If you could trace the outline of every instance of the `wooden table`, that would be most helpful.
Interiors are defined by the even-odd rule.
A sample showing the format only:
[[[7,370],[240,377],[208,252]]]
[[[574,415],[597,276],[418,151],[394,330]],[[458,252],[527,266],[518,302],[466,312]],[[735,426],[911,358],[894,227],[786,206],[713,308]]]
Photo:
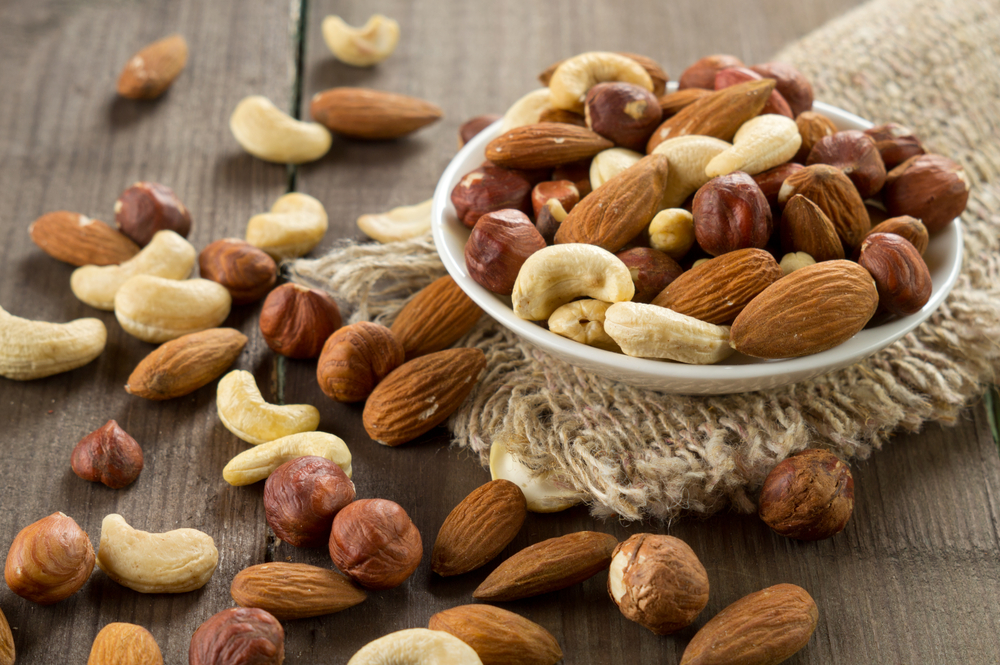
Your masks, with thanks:
[[[331,229],[318,254],[340,237],[357,237],[356,216],[426,199],[455,150],[456,128],[469,116],[500,111],[536,85],[535,75],[553,61],[584,50],[620,50],[651,54],[675,77],[690,61],[713,52],[733,52],[749,62],[765,60],[784,44],[859,3],[855,0],[803,3],[795,0],[506,2],[335,2],[240,0],[115,1],[3,0],[0,4],[0,305],[17,315],[54,321],[97,315],[109,328],[108,348],[94,363],[64,375],[26,383],[0,379],[3,464],[0,469],[0,544],[5,549],[22,527],[57,510],[71,515],[97,544],[103,516],[120,512],[134,526],[154,532],[190,526],[212,534],[220,552],[219,570],[203,590],[179,595],[144,595],[127,590],[97,570],[80,592],[55,606],[39,607],[2,588],[0,604],[13,629],[20,663],[84,662],[97,631],[111,621],[135,622],[152,630],[168,663],[183,663],[192,631],[209,616],[232,605],[228,584],[248,564],[285,560],[330,565],[326,552],[296,549],[276,540],[263,519],[262,484],[234,489],[222,481],[221,468],[246,446],[228,432],[216,416],[214,383],[184,398],[157,404],[129,396],[121,389],[130,371],[153,348],[123,333],[112,315],[84,306],[67,289],[72,268],[45,255],[28,240],[28,223],[47,211],[69,209],[111,222],[114,199],[134,180],[160,181],[175,189],[193,213],[192,241],[198,250],[216,238],[242,235],[248,219],[291,188],[319,197],[330,213]],[[688,542],[703,560],[712,582],[711,600],[695,625],[672,637],[657,637],[623,618],[608,599],[603,574],[571,589],[506,606],[542,624],[558,638],[569,664],[676,662],[695,630],[722,608],[745,594],[782,581],[808,588],[820,606],[819,629],[793,663],[1000,662],[1000,536],[1000,460],[980,402],[947,428],[933,425],[918,434],[901,434],[869,460],[855,462],[857,509],[845,532],[827,542],[801,543],[775,536],[753,516],[724,515],[668,525],[597,522],[583,508],[556,515],[532,515],[506,554],[547,537],[590,527],[622,537],[643,530],[672,533]],[[279,359],[265,346],[255,325],[259,306],[235,307],[227,323],[251,337],[236,366],[253,372],[270,402],[315,403],[323,414],[320,428],[345,438],[353,452],[358,496],[391,498],[406,508],[423,535],[427,553],[444,517],[463,496],[490,477],[470,454],[450,449],[443,429],[396,450],[374,444],[361,428],[360,407],[334,404],[317,390],[313,362]],[[318,90],[348,84],[417,95],[442,105],[446,119],[406,140],[376,144],[337,140],[328,157],[297,170],[268,164],[242,153],[228,131],[228,115],[243,96],[263,93],[284,109],[299,109]],[[343,663],[363,644],[393,630],[424,625],[434,612],[471,601],[471,591],[492,567],[446,581],[431,574],[427,557],[409,582],[340,614],[285,623],[287,663]],[[146,467],[136,484],[118,491],[80,480],[70,471],[69,455],[77,440],[114,417],[144,447]],[[114,82],[121,65],[142,45],[175,30],[185,35],[192,51],[187,69],[166,96],[154,103],[136,103],[115,97]],[[403,35],[395,55],[375,69],[355,69],[335,62],[320,38],[320,20],[335,12],[357,26],[376,10],[399,19]]]

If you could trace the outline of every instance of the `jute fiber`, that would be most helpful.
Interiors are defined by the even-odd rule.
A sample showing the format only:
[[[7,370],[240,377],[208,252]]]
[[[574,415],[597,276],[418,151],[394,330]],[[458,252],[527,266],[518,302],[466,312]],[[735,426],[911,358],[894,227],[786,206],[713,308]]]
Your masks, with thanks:
[[[472,394],[448,423],[456,445],[474,450],[485,463],[492,439],[502,436],[521,460],[534,470],[556,470],[567,483],[587,494],[594,514],[671,519],[685,512],[707,514],[729,506],[741,511],[753,511],[756,491],[775,462],[806,447],[825,446],[844,458],[867,456],[897,430],[917,431],[927,421],[953,423],[963,407],[979,397],[1000,368],[1000,145],[1000,0],[876,0],[821,28],[776,56],[797,66],[812,79],[818,98],[880,123],[895,121],[911,126],[929,149],[963,163],[973,188],[964,218],[965,254],[962,276],[943,306],[922,326],[885,350],[856,365],[804,383],[770,391],[710,397],[679,396],[638,389],[581,371],[531,347],[485,316],[460,345],[481,348],[488,357],[487,370]],[[408,297],[445,272],[429,237],[384,246],[344,244],[318,260],[300,260],[290,266],[294,280],[324,287],[354,309],[352,319],[390,323]]]

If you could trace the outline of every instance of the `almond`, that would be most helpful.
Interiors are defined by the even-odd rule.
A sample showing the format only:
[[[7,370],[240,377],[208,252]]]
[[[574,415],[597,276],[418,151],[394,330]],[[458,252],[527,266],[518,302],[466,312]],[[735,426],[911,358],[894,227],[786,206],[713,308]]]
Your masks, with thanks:
[[[584,243],[596,245],[611,252],[617,252],[646,228],[660,209],[667,182],[669,159],[664,155],[656,154],[647,156],[609,180],[580,201],[570,212],[560,225],[555,235],[555,243]]]
[[[730,324],[749,302],[783,275],[782,270],[771,254],[764,250],[753,248],[745,248],[720,255],[683,273],[666,287],[652,300],[652,304],[664,307],[709,323],[720,325]]]
[[[841,241],[850,248],[857,248],[870,229],[871,225],[867,210],[862,199],[854,185],[846,175],[836,167],[822,164],[813,164],[788,176],[782,185],[778,197],[779,205],[786,206],[795,195],[800,194],[816,204],[831,221]]]
[[[188,394],[217,378],[233,363],[247,342],[247,337],[235,329],[227,328],[214,328],[179,337],[163,344],[148,355],[138,364],[128,379],[125,390],[131,394],[151,400],[165,400]]]
[[[386,445],[395,446],[409,441],[425,433],[445,420],[458,408],[472,390],[486,363],[485,354],[479,349],[460,348],[445,350],[425,355],[405,363],[388,374],[376,387],[367,400],[363,413],[363,425],[371,438]]]
[[[488,605],[473,604],[455,607],[435,614],[429,619],[428,628],[450,633],[472,647],[484,665],[508,665],[515,662],[521,665],[553,665],[563,658],[563,654],[556,639],[544,628],[538,624],[510,611]]]
[[[647,153],[651,153],[659,144],[668,139],[684,135],[695,134],[710,136],[731,142],[736,132],[743,123],[759,114],[777,84],[772,78],[757,81],[748,81],[719,90],[698,99],[679,110],[676,114],[664,121],[653,133],[646,146]]]
[[[487,145],[485,153],[488,160],[499,166],[508,168],[527,169],[548,168],[589,158],[604,150],[614,147],[612,142],[587,128],[565,123],[542,122],[515,128],[495,138]]]
[[[339,87],[320,92],[313,96],[310,105],[310,111],[312,118],[334,132],[348,137],[364,139],[395,139],[413,132],[440,119],[444,112],[433,103],[411,96],[362,88]]]
[[[832,222],[819,206],[801,194],[796,194],[787,203],[780,219],[779,230],[782,248],[786,252],[805,252],[818,262],[845,258],[844,248]]]
[[[776,281],[751,301],[735,319],[730,332],[730,343],[737,351],[754,357],[771,359],[799,357],[827,350],[842,343],[860,331],[876,311],[878,304],[878,293],[872,276],[856,263],[846,260],[832,260],[803,267]]]
[[[519,551],[501,564],[485,579],[473,593],[474,599],[490,601],[512,601],[562,589],[590,578],[610,565],[612,554],[619,541],[612,535],[589,531],[582,531],[542,541]]]
[[[162,654],[152,634],[142,626],[128,623],[114,622],[104,626],[95,638],[86,665],[163,665]]]
[[[323,615],[338,612],[359,604],[366,599],[367,594],[344,576],[333,570],[305,564],[280,562],[273,562],[251,566],[242,570],[234,577],[230,590],[233,600],[242,607],[263,609],[282,621]]]
[[[68,211],[56,211],[41,216],[30,225],[29,234],[37,246],[54,258],[75,266],[92,265],[110,265],[122,263],[136,255],[140,249],[137,244],[104,222]]]
[[[818,609],[812,597],[802,588],[792,584],[779,584],[751,594],[733,603],[721,611],[698,631],[683,653],[681,665],[725,665],[733,663],[744,665],[778,665],[806,646],[818,623]]]
[[[458,286],[450,275],[445,275],[419,291],[401,310],[392,324],[391,330],[403,346],[407,360],[447,348],[471,330],[482,314],[481,308]]]
[[[188,55],[188,47],[184,38],[178,34],[174,34],[148,45],[132,56],[123,69],[117,83],[117,94],[130,99],[153,99],[162,95],[184,69]]]
[[[520,488],[514,483],[507,480],[497,479],[484,484],[472,492],[451,511],[440,528],[432,554],[432,570],[443,577],[457,575],[477,569],[498,555],[516,536],[527,515],[526,500]]]

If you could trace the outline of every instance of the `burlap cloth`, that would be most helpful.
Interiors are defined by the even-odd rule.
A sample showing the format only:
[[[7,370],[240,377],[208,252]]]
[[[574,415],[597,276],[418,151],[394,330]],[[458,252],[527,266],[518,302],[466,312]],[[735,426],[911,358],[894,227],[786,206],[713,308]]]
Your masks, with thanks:
[[[559,470],[566,482],[589,495],[594,514],[671,519],[684,512],[707,514],[729,505],[740,511],[755,510],[755,493],[775,462],[805,447],[825,446],[843,457],[867,456],[897,430],[915,431],[928,421],[953,423],[962,408],[981,396],[1000,368],[1000,201],[1000,0],[875,0],[830,23],[784,50],[775,58],[793,63],[812,79],[818,98],[880,123],[894,120],[912,127],[930,151],[942,153],[963,164],[973,186],[969,206],[962,218],[965,235],[964,267],[959,281],[941,308],[913,333],[861,363],[810,381],[771,391],[708,397],[679,396],[638,389],[584,372],[549,356],[515,337],[486,316],[460,344],[484,350],[489,365],[473,393],[447,424],[457,445],[478,452],[485,463],[493,436],[505,436],[516,455],[532,469]],[[289,266],[293,280],[324,287],[354,311],[350,319],[390,322],[408,297],[445,271],[428,237],[384,246],[346,243],[320,259],[298,261]]]

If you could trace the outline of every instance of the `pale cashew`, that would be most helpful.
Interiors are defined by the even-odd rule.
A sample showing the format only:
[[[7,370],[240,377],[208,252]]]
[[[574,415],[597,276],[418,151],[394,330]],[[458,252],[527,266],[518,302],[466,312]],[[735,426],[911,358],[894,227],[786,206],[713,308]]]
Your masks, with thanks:
[[[205,585],[212,576],[217,566],[219,555],[212,538],[197,529],[183,528],[161,533],[153,533],[137,530],[127,524],[122,515],[110,514],[103,519],[96,564],[115,582],[141,593],[180,593],[195,590]]]
[[[705,168],[705,174],[710,178],[728,174],[738,170],[753,175],[784,163],[794,157],[801,145],[802,139],[795,121],[785,116],[774,114],[765,114],[753,118],[742,125],[733,138],[733,146],[712,159]]]
[[[679,208],[688,197],[711,179],[705,175],[705,168],[714,157],[732,147],[730,143],[713,137],[700,135],[687,135],[665,140],[653,150],[653,154],[665,154],[668,159],[668,177],[661,208]]]
[[[245,238],[250,244],[263,250],[277,261],[303,256],[314,248],[323,238],[328,228],[328,217],[324,207],[317,199],[305,194],[293,192],[279,197],[273,205],[270,212],[256,215],[249,220]]]
[[[514,313],[523,319],[532,320],[546,320],[560,306],[581,296],[585,296],[606,302],[630,301],[634,294],[634,285],[628,267],[612,253],[594,245],[571,243],[548,246],[530,255],[520,269],[513,288],[512,299]]]
[[[169,279],[181,280],[189,276],[194,265],[197,253],[191,243],[172,230],[163,230],[156,233],[151,240],[138,254],[121,264],[104,266],[86,265],[78,268],[72,273],[70,283],[71,289],[77,298],[90,306],[107,311],[113,311],[116,291],[131,277],[141,274],[153,275]]]
[[[718,362],[729,356],[734,351],[729,345],[729,327],[711,324],[657,305],[627,302],[614,304],[606,311],[605,329],[610,336],[618,342],[625,354],[636,357],[667,359],[692,364],[709,364]]]
[[[317,430],[320,420],[318,408],[308,404],[294,405],[273,405],[264,400],[252,374],[242,370],[233,370],[220,380],[217,390],[217,408],[220,419],[225,427],[239,438],[251,444],[258,445],[293,434]]]
[[[219,283],[205,279],[173,280],[147,275],[136,275],[123,284],[115,296],[115,315],[121,326],[126,332],[146,342],[161,343],[184,335],[220,326],[228,315],[231,307],[231,297],[228,290]]]
[[[539,88],[525,95],[513,103],[504,114],[500,129],[500,134],[521,126],[539,123],[542,112],[552,108],[551,101],[551,94],[548,88]]]
[[[711,259],[707,258],[702,258],[695,261],[694,262],[691,266],[692,269],[697,267],[709,261]]]
[[[549,513],[565,510],[582,502],[587,496],[560,480],[558,474],[550,469],[539,472],[533,472],[510,453],[506,441],[508,436],[498,435],[493,439],[490,449],[489,465],[492,480],[502,479],[510,481],[518,485],[524,494],[528,510],[537,513]]]
[[[596,190],[607,181],[638,162],[644,156],[639,153],[625,148],[610,148],[599,153],[591,160],[589,175],[592,190]]]
[[[361,215],[357,220],[357,225],[365,234],[381,243],[386,243],[406,240],[426,234],[431,228],[431,213],[433,199],[429,199],[421,203],[413,205],[396,207],[386,213]]]
[[[651,247],[663,252],[675,260],[683,259],[696,240],[692,213],[682,208],[669,208],[659,212],[652,220],[648,229]]]
[[[786,275],[796,270],[816,263],[815,259],[806,252],[793,252],[784,255],[779,263],[784,275]]]
[[[590,88],[601,82],[621,81],[638,85],[649,91],[653,91],[653,82],[647,71],[636,61],[624,56],[608,52],[588,52],[570,58],[562,62],[555,70],[549,82],[553,107],[578,112],[583,112],[586,95]]]
[[[279,109],[268,99],[262,96],[249,96],[240,101],[230,118],[231,132],[243,149],[252,155],[269,162],[299,164],[317,160],[327,153],[332,143],[332,135],[325,127],[318,123],[297,120]]]
[[[341,17],[333,15],[325,17],[322,23],[322,32],[325,43],[336,58],[344,63],[359,67],[373,66],[383,61],[393,53],[399,40],[400,27],[397,21],[380,14],[375,14],[370,17],[363,27],[358,28],[348,25]]]
[[[89,363],[102,353],[106,345],[107,333],[103,322],[94,318],[83,318],[60,324],[26,319],[12,315],[0,306],[0,376],[15,380],[30,380],[49,376],[71,370]]]
[[[482,661],[472,647],[449,633],[421,628],[414,628],[391,633],[369,643],[356,652],[346,665],[482,665]]]
[[[567,303],[556,309],[550,316],[548,320],[548,327],[550,331],[559,335],[593,347],[615,352],[620,352],[619,346],[603,329],[604,314],[610,303],[592,299],[585,299]]]
[[[349,478],[352,476],[352,456],[344,441],[333,434],[313,431],[289,435],[260,445],[236,455],[223,469],[223,478],[230,484],[236,486],[248,485],[265,479],[282,464],[293,459],[306,456],[318,456],[326,458],[341,467]]]

